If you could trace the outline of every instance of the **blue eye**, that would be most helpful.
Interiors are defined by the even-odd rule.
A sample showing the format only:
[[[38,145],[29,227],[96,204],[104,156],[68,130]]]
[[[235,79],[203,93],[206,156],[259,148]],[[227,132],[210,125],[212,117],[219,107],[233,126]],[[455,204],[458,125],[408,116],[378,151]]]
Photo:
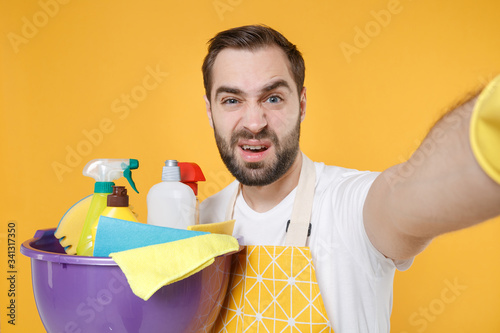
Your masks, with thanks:
[[[273,103],[278,103],[282,101],[282,100],[283,99],[278,96],[270,96],[267,100],[268,102]]]
[[[239,102],[235,99],[229,98],[231,99],[227,99],[223,101],[223,104],[235,104]]]

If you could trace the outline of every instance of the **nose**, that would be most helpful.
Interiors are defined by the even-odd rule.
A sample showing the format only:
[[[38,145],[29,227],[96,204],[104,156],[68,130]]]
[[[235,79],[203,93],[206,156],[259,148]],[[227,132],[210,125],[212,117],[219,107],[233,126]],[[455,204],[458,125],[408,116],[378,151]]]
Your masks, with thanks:
[[[256,134],[262,131],[267,125],[267,118],[265,112],[263,108],[257,105],[252,105],[247,107],[244,111],[242,122],[243,127],[252,133]]]

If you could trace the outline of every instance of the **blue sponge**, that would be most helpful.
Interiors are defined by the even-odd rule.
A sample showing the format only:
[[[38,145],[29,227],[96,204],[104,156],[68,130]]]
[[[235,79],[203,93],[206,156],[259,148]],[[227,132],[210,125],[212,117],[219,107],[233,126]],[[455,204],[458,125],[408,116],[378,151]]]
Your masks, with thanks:
[[[146,246],[161,244],[188,238],[210,233],[208,232],[194,231],[157,226],[123,220],[104,216],[100,216],[96,232],[96,236],[93,255],[97,257],[108,257],[110,253],[118,252]]]

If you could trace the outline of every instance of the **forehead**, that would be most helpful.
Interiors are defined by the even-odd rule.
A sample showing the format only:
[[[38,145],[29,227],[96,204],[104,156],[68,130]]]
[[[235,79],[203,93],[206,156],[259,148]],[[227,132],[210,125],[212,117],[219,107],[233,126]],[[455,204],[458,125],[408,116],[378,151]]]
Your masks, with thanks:
[[[249,93],[256,92],[274,80],[281,79],[287,81],[291,89],[296,90],[290,66],[290,63],[285,54],[279,47],[273,46],[251,50],[228,48],[221,51],[218,55],[214,63],[212,70],[212,94],[221,86],[228,86],[236,88]]]

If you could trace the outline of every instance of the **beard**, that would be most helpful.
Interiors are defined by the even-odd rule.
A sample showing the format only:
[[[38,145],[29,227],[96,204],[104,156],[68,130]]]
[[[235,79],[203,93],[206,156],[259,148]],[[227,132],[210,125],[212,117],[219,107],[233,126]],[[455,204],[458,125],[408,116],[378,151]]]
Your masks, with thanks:
[[[242,130],[232,133],[229,143],[219,134],[214,125],[214,131],[216,142],[221,158],[232,175],[242,184],[248,186],[263,186],[268,185],[278,180],[289,170],[296,158],[299,151],[300,131],[300,115],[295,126],[281,141],[278,137],[275,132],[266,127],[260,132],[256,134],[252,134],[246,130]],[[259,140],[266,139],[271,141],[277,154],[269,161],[249,162],[240,162],[236,155],[237,144],[240,139],[255,139]]]

